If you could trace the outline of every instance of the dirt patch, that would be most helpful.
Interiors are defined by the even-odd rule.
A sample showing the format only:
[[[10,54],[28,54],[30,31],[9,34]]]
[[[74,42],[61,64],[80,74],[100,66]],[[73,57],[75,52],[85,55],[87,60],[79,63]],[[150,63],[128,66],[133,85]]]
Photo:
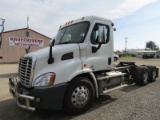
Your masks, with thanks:
[[[0,75],[14,73],[18,73],[18,64],[0,64]]]

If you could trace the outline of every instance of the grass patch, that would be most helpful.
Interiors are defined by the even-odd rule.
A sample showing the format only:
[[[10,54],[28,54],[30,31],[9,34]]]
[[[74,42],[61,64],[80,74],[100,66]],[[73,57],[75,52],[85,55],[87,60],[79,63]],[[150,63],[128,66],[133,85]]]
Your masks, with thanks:
[[[126,57],[122,57],[118,60],[135,60],[140,58],[128,56],[124,56]]]

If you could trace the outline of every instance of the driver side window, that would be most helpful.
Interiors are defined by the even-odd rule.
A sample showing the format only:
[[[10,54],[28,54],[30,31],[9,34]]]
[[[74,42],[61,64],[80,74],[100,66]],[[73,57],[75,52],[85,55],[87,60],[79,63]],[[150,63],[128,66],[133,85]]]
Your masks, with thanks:
[[[108,26],[101,24],[95,24],[95,25],[91,34],[91,43],[94,44],[98,44],[98,36],[99,38],[98,31],[98,27],[101,26],[105,26],[105,40],[107,44],[109,41],[109,26]]]

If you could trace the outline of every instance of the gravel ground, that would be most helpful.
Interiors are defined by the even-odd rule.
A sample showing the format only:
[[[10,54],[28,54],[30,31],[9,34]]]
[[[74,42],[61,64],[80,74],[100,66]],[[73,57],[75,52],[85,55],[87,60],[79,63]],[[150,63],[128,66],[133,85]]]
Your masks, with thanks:
[[[17,73],[18,71],[18,64],[0,64],[0,75],[4,74],[13,73]]]
[[[159,92],[160,88],[160,78],[157,79],[156,82],[151,83],[146,86],[142,87],[135,85],[128,86],[119,90],[114,91],[108,94],[102,95],[97,99],[96,98],[93,104],[93,105],[89,111],[80,115],[74,116],[70,116],[66,115],[63,111],[40,111],[32,112],[22,109],[17,106],[15,102],[10,95],[8,91],[9,90],[8,83],[8,79],[6,78],[0,78],[0,120],[52,120],[56,119],[57,120],[92,120],[125,120],[159,120],[160,118],[160,96]],[[160,68],[160,60],[156,59],[152,60],[146,60],[136,59],[138,60],[134,60],[138,64],[142,64],[155,65]],[[16,69],[12,69],[13,73],[17,71]],[[8,73],[5,70],[4,71],[4,73]],[[132,61],[130,60],[124,60],[127,61]],[[2,68],[1,64],[0,68]],[[7,68],[9,67],[4,66]]]

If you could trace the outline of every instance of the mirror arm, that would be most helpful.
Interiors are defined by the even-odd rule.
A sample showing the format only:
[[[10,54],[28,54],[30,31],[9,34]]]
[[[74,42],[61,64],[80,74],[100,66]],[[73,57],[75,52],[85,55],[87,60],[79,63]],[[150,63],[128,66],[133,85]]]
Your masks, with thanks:
[[[48,64],[52,64],[54,61],[54,59],[52,55],[52,46],[54,46],[55,40],[53,40],[50,46],[49,53]]]
[[[100,48],[102,44],[103,43],[99,43],[98,47],[92,46],[92,53],[96,53]]]

